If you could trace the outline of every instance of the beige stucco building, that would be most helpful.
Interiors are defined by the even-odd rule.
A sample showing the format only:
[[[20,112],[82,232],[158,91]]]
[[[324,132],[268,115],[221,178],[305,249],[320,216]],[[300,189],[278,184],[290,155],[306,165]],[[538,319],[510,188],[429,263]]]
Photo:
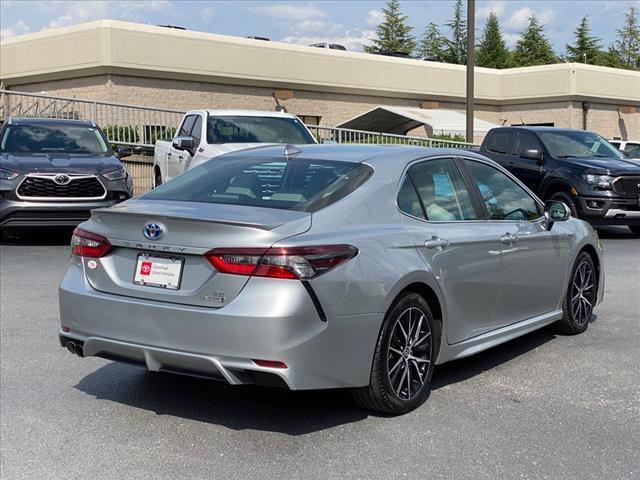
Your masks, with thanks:
[[[195,108],[234,108],[271,109],[275,108],[274,91],[289,111],[303,117],[306,122],[334,126],[379,105],[450,109],[465,112],[465,68],[461,66],[317,48],[115,21],[99,21],[80,25],[10,38],[0,46],[0,78],[4,89],[184,110]],[[640,138],[640,73],[580,64],[559,64],[503,70],[476,68],[476,117],[497,124],[547,124],[561,127],[588,128],[608,137]]]

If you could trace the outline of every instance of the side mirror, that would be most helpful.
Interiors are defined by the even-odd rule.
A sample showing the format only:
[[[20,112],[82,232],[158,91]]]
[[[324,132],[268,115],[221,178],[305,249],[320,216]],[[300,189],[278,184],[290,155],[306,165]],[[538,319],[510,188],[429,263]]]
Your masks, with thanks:
[[[133,148],[129,146],[117,146],[116,151],[118,157],[121,158],[128,157],[133,155]]]
[[[569,219],[571,215],[571,212],[569,208],[565,203],[557,201],[551,200],[545,202],[544,210],[544,214],[545,228],[550,231],[554,223],[560,221],[565,221]]]
[[[175,149],[180,150],[193,150],[195,147],[194,139],[191,137],[184,136],[180,137],[175,137],[172,144]]]
[[[521,149],[519,156],[522,158],[530,159],[535,160],[538,164],[542,164],[544,159],[542,151],[541,151],[537,149],[523,149],[522,151]]]

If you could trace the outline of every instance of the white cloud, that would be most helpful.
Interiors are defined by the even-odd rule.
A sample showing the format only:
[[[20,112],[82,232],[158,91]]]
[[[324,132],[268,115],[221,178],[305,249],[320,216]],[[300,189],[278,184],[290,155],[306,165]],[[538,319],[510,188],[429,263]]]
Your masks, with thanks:
[[[203,21],[208,22],[209,22],[214,18],[215,14],[214,10],[208,7],[207,7],[200,10],[200,17]]]
[[[384,21],[384,14],[382,11],[376,10],[371,10],[367,12],[367,17],[366,21],[368,25],[375,27],[377,26]]]
[[[262,14],[268,16],[284,20],[303,20],[328,16],[327,14],[310,3],[306,4],[284,4],[272,3],[272,4],[254,7],[251,10]]]
[[[18,35],[29,33],[30,29],[29,25],[23,20],[18,20],[12,27],[2,28],[0,30],[0,41],[4,40],[4,39]]]
[[[536,12],[526,5],[512,13],[505,23],[505,27],[509,30],[522,30],[527,24],[529,18],[534,14],[543,25],[551,23],[554,18],[554,12],[550,10],[545,10],[541,12]]]
[[[117,1],[101,0],[74,0],[76,1],[54,2],[46,2],[40,6],[46,11],[50,11],[51,6],[57,6],[63,13],[49,22],[46,28],[57,28],[95,20],[110,18],[133,21],[144,21],[146,15],[150,12],[161,12],[169,10],[171,3],[167,0],[128,1],[124,0]]]
[[[506,7],[506,1],[502,0],[493,0],[487,2],[480,5],[476,12],[476,17],[479,19],[483,19],[489,16],[491,12],[495,13],[499,18],[505,13]]]
[[[506,45],[510,48],[514,48],[521,37],[522,36],[518,33],[503,33],[503,38],[505,41]]]

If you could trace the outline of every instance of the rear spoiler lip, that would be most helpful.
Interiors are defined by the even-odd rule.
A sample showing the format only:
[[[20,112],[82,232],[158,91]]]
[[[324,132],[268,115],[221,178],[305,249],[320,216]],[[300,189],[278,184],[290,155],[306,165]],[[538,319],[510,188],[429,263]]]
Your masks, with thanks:
[[[203,218],[194,216],[187,214],[183,214],[179,215],[166,213],[140,212],[129,211],[125,212],[112,210],[111,208],[99,208],[91,211],[92,217],[94,216],[99,217],[103,215],[119,215],[123,214],[128,216],[147,217],[145,218],[155,217],[169,219],[186,220],[198,222],[223,224],[227,225],[243,227],[254,228],[269,231],[285,224],[287,222],[282,222],[270,224],[237,221],[233,220],[209,218]]]

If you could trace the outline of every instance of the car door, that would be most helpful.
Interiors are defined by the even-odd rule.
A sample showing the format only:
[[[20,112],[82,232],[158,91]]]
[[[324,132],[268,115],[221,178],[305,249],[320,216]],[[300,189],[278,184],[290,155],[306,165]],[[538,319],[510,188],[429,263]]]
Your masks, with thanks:
[[[570,230],[559,227],[548,231],[544,226],[542,205],[528,191],[502,171],[487,162],[464,158],[464,163],[471,177],[474,181],[482,197],[484,207],[490,219],[488,223],[494,230],[499,238],[501,254],[501,279],[500,291],[493,320],[493,326],[498,328],[554,311],[558,308],[566,281],[569,255],[569,241]]]
[[[485,149],[492,159],[504,167],[508,169],[513,167],[514,160],[513,149],[516,135],[516,131],[511,129],[499,129],[491,130],[485,144]]]
[[[494,323],[493,316],[500,285],[500,250],[496,232],[485,220],[479,220],[478,203],[474,203],[456,163],[453,158],[437,158],[422,161],[413,165],[407,170],[398,195],[398,206],[403,213],[402,218],[425,264],[425,268],[433,274],[440,287],[447,306],[447,340],[450,345],[484,333],[491,329]]]
[[[168,155],[168,172],[170,179],[175,177],[184,171],[184,164],[183,166],[185,152],[184,150],[176,149],[172,144],[167,155]],[[195,114],[192,114],[185,117],[181,126],[180,127],[176,136],[183,137],[187,137],[191,135],[191,132],[195,122],[199,115]]]
[[[513,162],[511,166],[507,167],[511,172],[531,190],[534,192],[538,192],[541,183],[545,175],[545,169],[544,160],[540,161],[523,156],[524,152],[528,150],[536,150],[542,152],[543,148],[540,141],[533,133],[526,131],[520,131],[517,136],[515,143]]]

